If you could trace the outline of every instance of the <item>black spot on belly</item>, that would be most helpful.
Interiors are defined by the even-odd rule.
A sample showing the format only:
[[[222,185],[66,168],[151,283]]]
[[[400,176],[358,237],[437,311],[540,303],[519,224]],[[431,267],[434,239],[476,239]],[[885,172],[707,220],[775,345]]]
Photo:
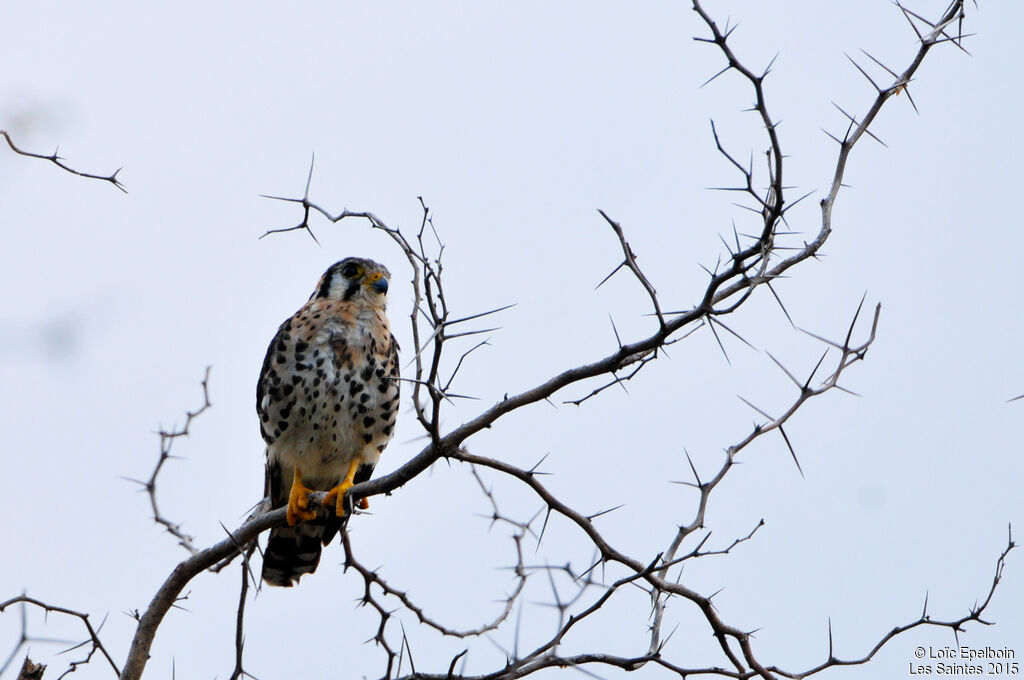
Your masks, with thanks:
[[[371,416],[363,417],[363,427],[368,428],[376,422],[376,418]]]
[[[278,352],[275,357],[275,361],[280,364],[285,364],[286,360],[284,353]]]
[[[350,382],[349,389],[349,394],[353,396],[358,393],[364,389],[363,383],[354,380]]]
[[[372,435],[368,433],[363,433],[362,437],[365,443],[369,444],[372,439]]]
[[[295,346],[295,350],[298,352],[304,352],[308,347],[308,343],[304,341],[298,340]]]

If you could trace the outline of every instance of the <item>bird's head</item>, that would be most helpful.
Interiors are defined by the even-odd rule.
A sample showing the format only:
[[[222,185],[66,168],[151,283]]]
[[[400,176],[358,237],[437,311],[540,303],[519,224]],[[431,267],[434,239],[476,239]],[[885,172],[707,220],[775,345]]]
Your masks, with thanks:
[[[367,259],[351,257],[342,260],[329,267],[319,281],[314,297],[319,298],[328,298],[347,301],[363,301],[382,308],[386,307],[386,297],[390,276],[388,269],[377,262]]]

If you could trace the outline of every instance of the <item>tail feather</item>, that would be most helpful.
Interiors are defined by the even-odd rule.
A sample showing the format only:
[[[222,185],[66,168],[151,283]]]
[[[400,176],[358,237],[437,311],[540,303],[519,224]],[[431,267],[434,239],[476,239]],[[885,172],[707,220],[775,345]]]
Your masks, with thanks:
[[[262,578],[270,585],[288,587],[294,585],[302,575],[314,572],[320,560],[323,535],[325,528],[323,524],[300,523],[293,527],[284,527],[271,530],[263,558]]]

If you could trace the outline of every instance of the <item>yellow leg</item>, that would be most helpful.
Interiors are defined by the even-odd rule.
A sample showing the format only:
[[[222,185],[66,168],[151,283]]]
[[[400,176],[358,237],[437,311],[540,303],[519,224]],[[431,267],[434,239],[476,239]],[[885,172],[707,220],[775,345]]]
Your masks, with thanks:
[[[309,508],[309,501],[308,496],[310,489],[306,488],[303,484],[299,468],[294,468],[293,482],[289,495],[287,511],[287,521],[289,526],[293,526],[300,520],[311,520],[316,518],[316,511]]]
[[[354,486],[354,476],[361,462],[359,458],[354,458],[350,465],[345,478],[341,483],[330,490],[323,501],[323,506],[328,507],[335,506],[336,516],[341,517],[345,515],[344,504],[344,496],[348,489]]]

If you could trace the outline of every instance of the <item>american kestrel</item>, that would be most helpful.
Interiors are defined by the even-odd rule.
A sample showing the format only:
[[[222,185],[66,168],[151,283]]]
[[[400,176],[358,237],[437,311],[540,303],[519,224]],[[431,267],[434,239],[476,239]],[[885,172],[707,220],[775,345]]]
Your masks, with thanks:
[[[353,485],[369,479],[382,451],[392,437],[399,403],[398,346],[391,332],[385,312],[389,275],[387,268],[369,259],[347,258],[326,269],[309,301],[280,326],[267,351],[257,386],[257,406],[263,438],[266,442],[266,491],[273,509],[286,505],[288,526],[271,530],[264,556],[262,578],[271,585],[292,586],[303,574],[315,572],[323,545],[327,545],[342,526],[348,504],[345,493]],[[323,504],[334,509],[327,520],[316,520],[316,511],[309,507],[309,491],[329,491]]]

